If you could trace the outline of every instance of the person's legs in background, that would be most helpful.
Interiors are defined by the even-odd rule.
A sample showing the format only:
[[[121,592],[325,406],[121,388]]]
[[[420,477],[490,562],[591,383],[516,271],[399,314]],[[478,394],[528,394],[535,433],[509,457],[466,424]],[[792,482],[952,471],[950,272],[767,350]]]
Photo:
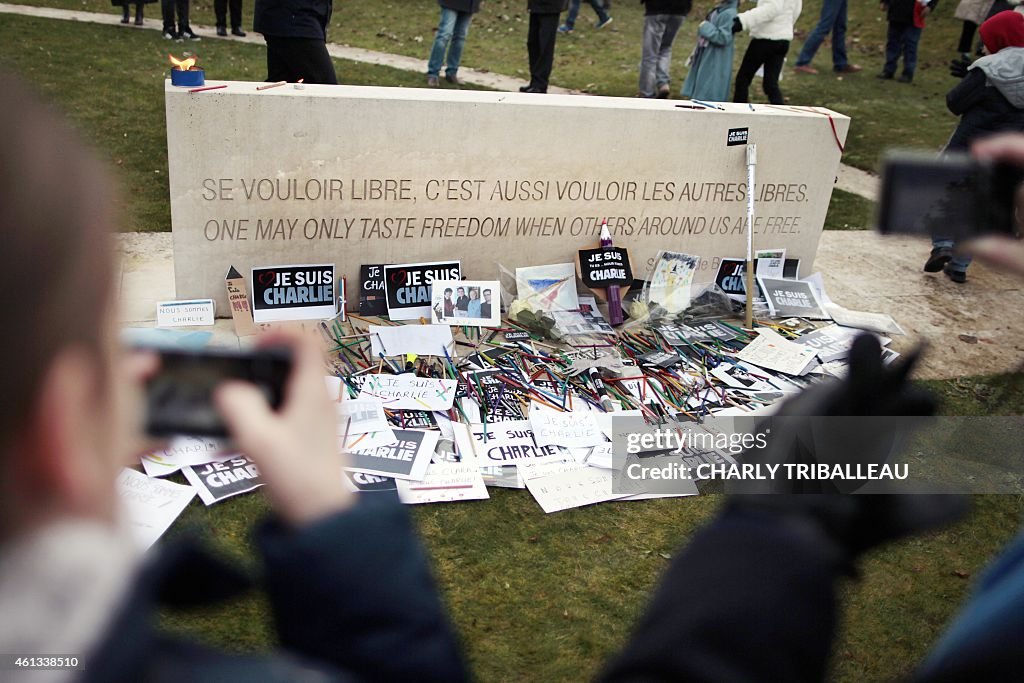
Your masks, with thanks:
[[[972,260],[970,256],[956,253],[954,240],[949,238],[937,237],[932,240],[932,250],[923,268],[925,272],[934,273],[942,271],[953,281],[959,283],[966,282],[966,272]]]
[[[644,25],[642,51],[642,58],[640,67],[639,90],[639,97],[652,98],[656,96],[656,72],[662,38],[666,30],[666,15],[645,15],[644,20]]]
[[[798,56],[796,63],[796,70],[808,73],[817,73],[816,69],[808,68],[822,42],[833,30],[840,5],[840,0],[824,0],[818,22],[809,34]]]
[[[536,65],[531,74],[531,80],[534,92],[546,93],[553,66],[554,53],[558,26],[559,15],[554,13],[545,13],[543,14],[531,14],[531,23],[536,17]]]
[[[559,32],[566,33],[571,32],[574,28],[575,23],[578,16],[581,4],[581,0],[570,0],[566,19],[563,25],[558,28]]]
[[[771,104],[776,105],[786,104],[778,84],[780,76],[789,47],[789,41],[781,40],[765,41],[771,43],[770,49],[765,56],[764,63],[763,89]]]
[[[922,29],[915,26],[907,26],[905,30],[903,42],[903,56],[904,62],[902,74],[900,78],[900,82],[910,83],[913,79],[914,74],[916,70],[918,47],[921,35]]]
[[[323,40],[314,39],[265,36],[267,46],[268,80],[272,82],[281,81],[296,82],[301,78],[305,83],[334,85],[338,83],[334,67]]]
[[[893,78],[897,67],[898,60],[903,50],[904,33],[907,25],[889,22],[887,30],[887,38],[885,51],[886,59],[880,78],[889,79]]]
[[[176,0],[161,0],[161,11],[163,23],[163,37],[166,39],[178,39],[178,33],[175,21],[175,4]]]
[[[749,87],[757,71],[765,62],[769,49],[768,43],[773,41],[754,38],[749,43],[736,75],[733,101],[739,103],[749,102]]]
[[[446,80],[454,84],[460,84],[457,74],[470,24],[473,16],[471,12],[458,12],[453,31],[451,43],[448,50],[446,68]]]
[[[440,17],[428,63],[428,85],[434,86],[438,85],[439,74],[453,35],[458,14],[456,10],[441,8]]]
[[[670,91],[670,71],[673,43],[685,17],[684,15],[665,15],[665,28],[661,38],[656,69],[657,94],[658,98],[668,98]]]
[[[846,46],[846,38],[848,11],[848,0],[839,0],[839,4],[832,35],[832,58],[834,71],[842,73],[852,73],[862,70],[860,66],[849,64]]]
[[[611,22],[611,18],[605,8],[602,0],[587,0],[598,16],[598,22],[596,26],[598,29],[603,28]]]

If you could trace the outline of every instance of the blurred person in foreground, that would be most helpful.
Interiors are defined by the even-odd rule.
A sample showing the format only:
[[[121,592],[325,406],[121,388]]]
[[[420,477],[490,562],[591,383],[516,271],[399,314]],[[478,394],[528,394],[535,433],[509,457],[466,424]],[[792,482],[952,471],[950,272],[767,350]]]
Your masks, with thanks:
[[[267,341],[292,346],[295,362],[281,410],[273,412],[255,387],[242,383],[221,386],[216,400],[238,446],[259,464],[275,514],[255,529],[262,576],[281,650],[261,655],[224,654],[162,633],[155,625],[158,610],[211,605],[241,592],[251,583],[247,574],[218,559],[187,538],[168,541],[142,558],[119,525],[114,479],[142,445],[138,415],[143,380],[154,369],[155,359],[125,353],[118,345],[115,308],[112,196],[106,172],[61,119],[11,76],[0,74],[6,104],[0,111],[0,124],[12,134],[0,152],[0,225],[8,245],[0,255],[0,289],[18,294],[5,298],[8,325],[0,355],[6,401],[0,418],[0,653],[6,656],[74,655],[80,659],[84,671],[0,672],[3,681],[298,681],[409,680],[456,681],[466,678],[455,639],[410,520],[397,500],[357,500],[342,486],[334,411],[326,396],[319,348],[309,339],[283,335]]]
[[[964,500],[956,495],[841,495],[827,481],[815,492],[773,482],[759,494],[730,494],[720,515],[697,534],[672,562],[623,652],[602,672],[601,681],[693,681],[724,683],[751,681],[821,682],[829,679],[829,659],[841,615],[838,594],[842,579],[856,576],[856,564],[864,553],[886,542],[948,523],[962,514]],[[917,354],[894,366],[882,365],[878,340],[865,334],[854,341],[846,380],[813,386],[783,403],[779,410],[786,432],[772,432],[758,462],[830,462],[836,448],[854,453],[861,462],[885,462],[894,434],[862,433],[844,446],[826,431],[824,437],[833,449],[800,448],[820,438],[821,432],[808,441],[804,432],[814,431],[813,421],[823,417],[923,416],[934,412],[931,399],[907,381]],[[973,592],[929,654],[904,680],[912,683],[1021,681],[1024,657],[1024,534],[1019,534],[988,567]],[[1003,236],[982,238],[965,245],[976,257],[1024,275],[1024,242]],[[974,143],[970,149],[976,158],[1024,166],[1024,134],[1004,134]],[[1024,226],[1024,190],[1020,188],[1016,199],[1017,223]]]

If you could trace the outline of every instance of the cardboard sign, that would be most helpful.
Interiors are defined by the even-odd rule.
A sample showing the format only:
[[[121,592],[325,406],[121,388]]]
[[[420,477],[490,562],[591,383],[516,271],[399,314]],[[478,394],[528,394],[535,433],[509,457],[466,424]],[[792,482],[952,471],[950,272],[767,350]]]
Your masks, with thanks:
[[[359,314],[367,316],[381,316],[387,314],[387,303],[385,295],[384,270],[384,264],[378,265],[364,265],[360,267]]]
[[[728,129],[727,138],[727,146],[745,145],[748,143],[749,131],[749,127],[744,127],[742,128],[734,128]]]
[[[606,288],[612,286],[628,287],[633,283],[633,276],[630,265],[628,250],[624,248],[611,247],[605,248],[579,250],[580,276],[584,284],[592,288]]]
[[[810,283],[798,280],[766,278],[758,277],[758,281],[762,292],[768,304],[771,316],[777,318],[799,317],[811,319],[830,319],[819,301],[816,293]]]
[[[457,380],[418,377],[411,374],[393,375],[372,374],[368,376],[360,391],[359,398],[375,397],[381,400],[384,407],[390,410],[413,410],[442,411],[452,408],[457,384]]]
[[[256,334],[258,329],[254,321],[244,279],[234,266],[231,266],[226,276],[225,282],[229,305],[234,323],[235,332],[238,337],[250,336]]]
[[[435,280],[432,285],[431,308],[432,321],[436,324],[451,325],[466,325],[484,327],[496,327],[500,325],[500,285],[498,281],[477,281]]]
[[[215,304],[212,299],[198,299],[196,300],[188,300],[157,302],[157,327],[206,326],[214,326]]]
[[[545,407],[533,402],[528,416],[534,432],[534,439],[539,446],[556,445],[568,448],[592,447],[604,443],[605,439],[591,412],[574,411],[564,412]]]
[[[358,449],[349,453],[350,463],[348,470],[398,479],[422,480],[440,434],[434,431],[396,430],[397,443],[370,449]]]
[[[745,261],[742,259],[728,258],[722,260],[715,281],[718,287],[731,298],[741,302],[745,301],[746,291],[745,285],[746,279]],[[783,259],[781,277],[789,279],[797,276],[799,265],[799,259]],[[762,298],[758,282],[755,277],[755,298]],[[755,274],[759,274],[761,266],[759,259],[755,259]],[[778,272],[777,268],[772,268],[773,263],[769,265],[773,272]]]
[[[336,304],[334,292],[334,264],[317,264],[313,265],[293,265],[252,268],[253,310],[254,319],[257,323],[293,320],[321,320],[336,316]]]
[[[414,320],[421,317],[429,318],[431,314],[431,288],[434,280],[461,280],[461,261],[446,262],[419,263],[384,266],[385,293],[388,317],[392,320]]]
[[[254,462],[245,456],[237,455],[223,462],[211,462],[201,465],[191,466],[182,468],[182,472],[198,493],[202,501],[208,506],[234,496],[251,491],[263,485],[263,480]]]

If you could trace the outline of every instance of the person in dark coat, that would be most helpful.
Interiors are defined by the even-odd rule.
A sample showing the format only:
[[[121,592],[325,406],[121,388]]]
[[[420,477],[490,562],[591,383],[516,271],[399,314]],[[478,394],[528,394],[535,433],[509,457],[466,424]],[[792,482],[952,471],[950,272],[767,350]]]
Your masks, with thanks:
[[[547,93],[553,63],[559,16],[568,7],[568,0],[528,0],[529,24],[527,45],[530,71],[530,83],[519,88],[521,92],[534,93]]]
[[[462,81],[457,76],[464,46],[473,15],[479,11],[481,0],[439,0],[441,12],[438,26],[428,62],[427,79],[428,87],[438,87],[439,79],[442,63],[446,64],[445,81],[455,85],[461,85]]]
[[[0,150],[0,226],[10,248],[0,252],[0,288],[20,292],[7,306],[8,322],[19,331],[0,340],[0,365],[8,401],[0,419],[0,652],[78,657],[81,671],[48,671],[41,679],[5,670],[2,679],[109,683],[159,681],[234,683],[357,681],[459,682],[468,679],[455,638],[410,517],[393,494],[351,494],[341,481],[335,408],[324,390],[322,350],[312,339],[282,334],[273,343],[290,347],[294,361],[283,406],[273,411],[257,387],[240,381],[219,386],[214,399],[236,445],[258,465],[274,513],[254,530],[262,568],[259,581],[180,536],[139,556],[138,543],[120,517],[116,481],[125,466],[137,462],[142,384],[155,368],[155,358],[129,354],[117,341],[113,199],[106,171],[64,120],[13,78],[0,74],[6,105],[0,109],[0,123],[12,138]],[[266,593],[281,649],[262,655],[228,654],[161,632],[159,608],[191,609],[212,605],[255,585]],[[45,267],[55,272],[32,287],[19,286]],[[59,195],[62,201],[38,202]]]
[[[137,26],[142,26],[144,23],[144,16],[143,5],[155,2],[155,0],[139,0],[135,2],[136,8],[134,23]],[[121,7],[123,11],[121,22],[123,24],[128,24],[130,20],[129,13],[129,7],[131,3],[127,0],[111,0],[112,6]]]
[[[987,54],[970,66],[961,82],[946,95],[948,110],[962,117],[946,146],[946,151],[966,151],[975,140],[1000,132],[1024,131],[1024,14],[1009,10],[1000,13],[985,21],[979,30]],[[924,272],[943,272],[953,281],[959,284],[965,283],[967,270],[971,260],[968,255],[956,252],[954,240],[937,236],[933,241],[933,248],[924,266]]]
[[[267,45],[268,82],[284,81],[296,82],[301,78],[305,83],[334,84],[338,83],[333,63],[326,47],[326,32],[333,10],[332,0],[257,0],[255,6],[254,31],[263,34]]]

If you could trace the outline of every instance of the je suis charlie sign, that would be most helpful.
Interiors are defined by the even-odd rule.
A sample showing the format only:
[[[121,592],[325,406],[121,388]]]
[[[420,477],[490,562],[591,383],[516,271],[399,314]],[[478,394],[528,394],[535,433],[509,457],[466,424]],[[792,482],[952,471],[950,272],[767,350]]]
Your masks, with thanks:
[[[431,318],[431,294],[433,280],[461,280],[461,261],[393,265],[384,266],[384,284],[388,315],[391,320],[414,320],[422,317]]]
[[[334,264],[293,265],[252,268],[252,307],[254,320],[258,323],[293,320],[327,319],[336,315],[336,303],[334,295]]]

